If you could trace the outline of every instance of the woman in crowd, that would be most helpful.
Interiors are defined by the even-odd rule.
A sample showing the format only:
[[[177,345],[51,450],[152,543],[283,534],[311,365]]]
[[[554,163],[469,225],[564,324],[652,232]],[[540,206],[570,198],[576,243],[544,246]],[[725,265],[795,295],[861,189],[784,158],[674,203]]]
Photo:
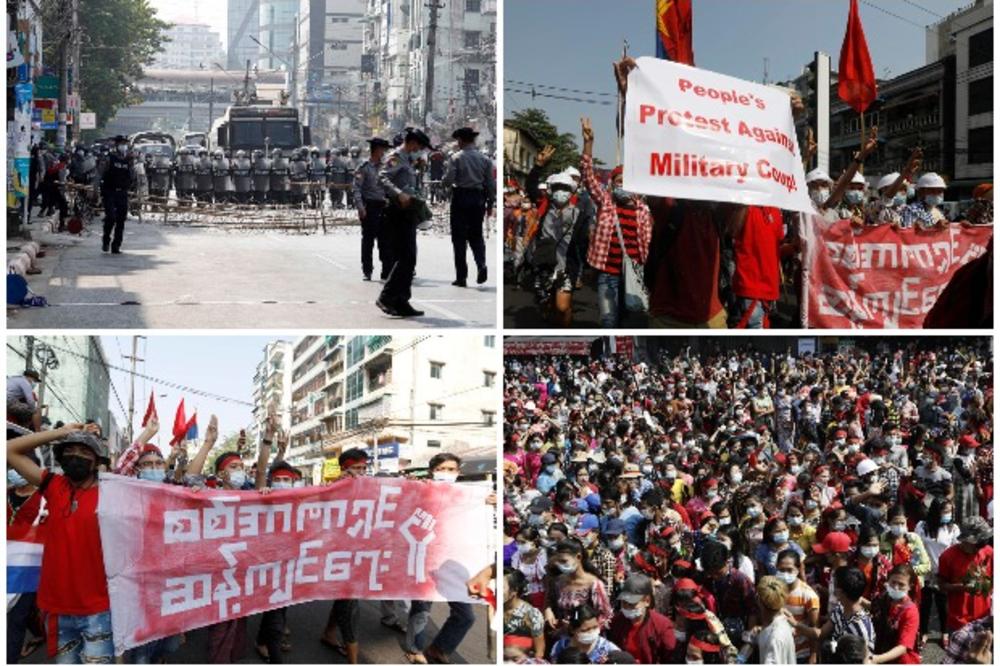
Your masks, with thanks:
[[[510,568],[504,568],[504,612],[503,625],[505,654],[516,656],[520,655],[540,657],[545,654],[544,620],[541,612],[524,600],[526,589],[526,578],[520,571]]]

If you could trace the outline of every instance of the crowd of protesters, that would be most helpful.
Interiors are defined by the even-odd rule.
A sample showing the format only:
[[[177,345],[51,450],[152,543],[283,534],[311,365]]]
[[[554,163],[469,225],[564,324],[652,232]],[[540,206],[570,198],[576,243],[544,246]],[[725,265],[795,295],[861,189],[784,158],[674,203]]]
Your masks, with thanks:
[[[907,339],[891,339],[870,352],[857,349],[799,355],[743,350],[649,352],[650,362],[619,356],[508,356],[504,362],[504,649],[507,662],[534,663],[918,663],[930,637],[940,646],[946,663],[992,663],[992,401],[993,371],[988,338],[980,342],[942,342],[933,350]]]
[[[579,164],[554,173],[549,167],[556,150],[550,145],[540,151],[522,186],[510,179],[505,192],[505,256],[514,284],[531,292],[540,311],[554,328],[572,326],[573,294],[595,275],[600,326],[618,328],[626,314],[627,273],[633,271],[646,293],[648,305],[639,309],[646,325],[667,328],[766,328],[783,293],[795,301],[801,287],[801,265],[808,240],[799,214],[774,207],[643,196],[624,190],[621,165],[614,167],[604,180],[597,176],[593,156],[594,131],[588,118],[581,119],[582,152]],[[948,185],[938,173],[921,171],[922,149],[914,149],[902,172],[862,176],[863,163],[880,145],[875,127],[846,169],[835,179],[821,169],[808,169],[817,148],[809,135],[803,153],[808,191],[816,214],[829,222],[847,219],[857,228],[889,224],[899,229],[940,230],[952,223],[963,227],[993,224],[992,182],[983,182],[974,189],[972,202],[966,209],[944,207]],[[637,65],[630,57],[614,65],[621,96],[626,95],[628,72]],[[801,98],[791,90],[791,112],[796,118],[805,111]],[[950,313],[952,328],[977,315]]]
[[[152,442],[160,426],[154,415],[131,446],[113,459],[97,423],[39,425],[39,408],[31,386],[39,376],[30,370],[22,376],[8,377],[8,526],[7,541],[33,539],[44,545],[37,591],[8,595],[7,634],[7,664],[18,663],[45,645],[49,657],[60,663],[111,663],[115,662],[110,602],[97,514],[101,472],[120,474],[148,482],[188,486],[193,493],[209,488],[262,493],[307,485],[300,471],[283,459],[289,439],[268,419],[252,466],[243,431],[235,449],[223,450],[206,466],[218,438],[218,422],[213,415],[197,452],[188,462],[185,446],[173,446],[168,457]],[[471,603],[449,602],[450,616],[433,637],[428,629],[431,604],[423,601],[391,600],[379,602],[383,625],[404,635],[404,659],[410,663],[448,662],[475,622]],[[364,634],[359,626],[359,600],[335,599],[320,641],[351,663],[357,663]],[[287,607],[263,612],[253,644],[260,659],[268,663],[284,663],[295,629],[287,621]],[[244,658],[248,645],[246,616],[209,626],[205,663],[235,663]],[[154,641],[125,652],[124,663],[162,663],[182,645],[184,634]],[[333,484],[371,473],[371,463],[366,449],[350,448],[338,455],[341,475]],[[460,457],[444,451],[429,459],[426,476],[436,482],[454,482],[459,478]],[[41,463],[48,458],[56,463],[49,468]],[[489,495],[487,504],[496,504],[495,495]]]

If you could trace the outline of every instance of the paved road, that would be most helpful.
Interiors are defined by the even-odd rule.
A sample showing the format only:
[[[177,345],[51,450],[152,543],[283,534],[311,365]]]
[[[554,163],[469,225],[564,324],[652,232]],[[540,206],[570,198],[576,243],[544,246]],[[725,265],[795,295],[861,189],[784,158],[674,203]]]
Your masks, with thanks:
[[[474,285],[475,269],[472,264],[473,281],[468,289],[451,286],[454,276],[451,239],[439,230],[418,236],[418,263],[412,303],[427,314],[419,319],[397,319],[386,316],[373,305],[381,288],[379,281],[363,282],[360,265],[360,226],[334,226],[327,235],[263,230],[243,231],[174,226],[131,219],[127,222],[122,255],[105,254],[100,251],[100,231],[96,222],[80,237],[44,232],[42,223],[33,223],[32,237],[48,246],[47,256],[39,260],[43,273],[28,278],[32,291],[47,298],[51,308],[8,310],[8,328],[335,328],[494,327],[496,319],[496,236],[487,241],[487,263],[492,274],[484,285]],[[8,251],[16,242],[8,238]]]
[[[298,663],[337,664],[346,663],[346,659],[336,651],[320,643],[319,639],[328,617],[331,602],[313,602],[289,607],[287,626],[291,629],[292,651],[283,654],[284,663]],[[404,663],[402,634],[380,625],[379,602],[362,602],[360,621],[360,663]],[[452,663],[495,664],[487,649],[488,631],[485,605],[476,605],[475,610],[476,620],[457,652],[451,655]],[[207,630],[196,630],[187,633],[184,645],[167,659],[167,663],[205,663],[207,651]],[[246,654],[238,663],[250,664],[265,663],[254,650],[255,639],[259,624],[259,616],[249,617]],[[448,616],[448,604],[432,604],[431,622],[428,628],[429,636],[433,636]],[[53,663],[44,657],[44,650],[39,650],[23,663]]]

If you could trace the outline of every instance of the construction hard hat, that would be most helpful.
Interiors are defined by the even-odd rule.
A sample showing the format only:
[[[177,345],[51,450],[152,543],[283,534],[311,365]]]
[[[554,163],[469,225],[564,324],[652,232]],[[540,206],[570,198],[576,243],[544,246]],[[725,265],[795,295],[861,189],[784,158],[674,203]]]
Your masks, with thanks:
[[[891,186],[899,178],[900,174],[898,172],[894,172],[885,175],[879,180],[876,189],[880,191],[885,188]]]
[[[832,180],[828,174],[823,170],[818,168],[809,172],[806,176],[806,184],[813,182],[819,181],[823,181],[832,182]]]
[[[917,189],[944,189],[947,187],[943,178],[934,172],[929,172],[922,175],[918,180],[916,185]]]
[[[857,184],[868,185],[864,177],[861,173],[856,172],[852,178],[851,181],[852,184]]]
[[[563,186],[571,190],[575,188],[576,184],[568,173],[563,172],[552,175],[547,181],[550,188],[557,186]]]

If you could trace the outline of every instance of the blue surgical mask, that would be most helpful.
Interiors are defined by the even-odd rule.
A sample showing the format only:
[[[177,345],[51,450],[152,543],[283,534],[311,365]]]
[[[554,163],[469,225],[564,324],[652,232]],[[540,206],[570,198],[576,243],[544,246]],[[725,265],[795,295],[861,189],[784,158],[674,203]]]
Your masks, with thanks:
[[[290,489],[294,487],[294,483],[289,480],[276,480],[271,483],[273,489]]]
[[[566,190],[555,190],[550,196],[550,198],[557,207],[564,207],[569,201],[571,197],[571,193]]]
[[[232,487],[237,488],[241,488],[245,484],[246,480],[246,473],[243,471],[238,471],[229,473],[229,483]]]
[[[908,594],[904,591],[898,590],[886,584],[886,592],[891,600],[898,601],[904,598]]]
[[[163,469],[144,469],[139,472],[138,479],[143,480],[162,483],[166,477],[166,471]]]
[[[935,207],[939,206],[943,203],[944,199],[942,195],[929,195],[924,197],[924,202],[929,206]]]
[[[913,199],[915,196],[915,186],[911,185],[909,185],[906,191],[906,195],[907,199]]]
[[[859,204],[864,200],[864,195],[863,191],[857,190],[850,190],[846,192],[844,199],[850,204],[855,205]]]
[[[616,203],[621,204],[625,204],[630,203],[631,199],[631,193],[620,187],[616,187],[612,189],[612,193]]]
[[[952,514],[942,514],[941,517],[941,523],[943,524],[947,524],[951,523],[952,519]]]
[[[821,188],[819,189],[815,189],[810,191],[810,197],[815,204],[821,205],[825,203],[829,198],[830,194],[830,190],[826,188]]]
[[[905,193],[899,192],[889,201],[889,205],[896,207],[901,206],[906,204],[907,198]]]

